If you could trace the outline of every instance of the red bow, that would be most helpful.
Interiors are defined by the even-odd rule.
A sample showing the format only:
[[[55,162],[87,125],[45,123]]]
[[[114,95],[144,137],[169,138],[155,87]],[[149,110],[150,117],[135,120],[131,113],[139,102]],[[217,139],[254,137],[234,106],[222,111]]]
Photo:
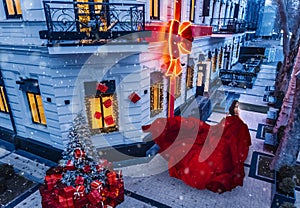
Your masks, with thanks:
[[[173,76],[173,75],[177,76],[182,73],[182,69],[180,59],[180,54],[188,54],[191,52],[193,37],[192,35],[191,24],[190,22],[183,22],[181,23],[177,20],[170,20],[169,23],[169,33],[168,37],[169,51],[169,58],[170,56],[169,65],[166,74],[166,76]]]

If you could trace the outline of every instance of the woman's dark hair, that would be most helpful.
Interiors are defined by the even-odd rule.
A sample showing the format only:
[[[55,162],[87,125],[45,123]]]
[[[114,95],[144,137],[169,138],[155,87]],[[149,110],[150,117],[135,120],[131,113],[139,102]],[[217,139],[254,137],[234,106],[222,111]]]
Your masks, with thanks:
[[[233,101],[230,107],[229,108],[229,114],[233,116],[235,115],[234,110],[236,103],[238,103],[238,100],[233,100]]]

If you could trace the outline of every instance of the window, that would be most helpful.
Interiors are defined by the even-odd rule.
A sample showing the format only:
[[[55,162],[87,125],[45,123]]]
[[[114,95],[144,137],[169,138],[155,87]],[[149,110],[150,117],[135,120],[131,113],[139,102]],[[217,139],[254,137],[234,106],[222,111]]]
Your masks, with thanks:
[[[46,120],[44,112],[44,108],[42,103],[42,99],[40,94],[33,93],[31,92],[26,92],[30,109],[32,118],[32,120],[34,123],[46,125]]]
[[[190,0],[190,18],[189,18],[191,22],[194,22],[195,20],[195,0]]]
[[[219,58],[218,59],[219,61],[218,66],[220,70],[222,67],[223,53],[223,48],[222,47],[219,54]]]
[[[107,15],[108,6],[104,6],[100,3],[108,3],[108,0],[76,0],[74,1],[79,3],[77,5],[76,3],[77,12],[76,14],[80,24],[79,25],[80,31],[89,33],[93,30],[94,31],[107,31],[108,20]],[[89,4],[91,3],[96,3],[94,4]]]
[[[9,112],[8,109],[7,103],[4,92],[4,88],[0,83],[0,112],[3,112],[7,113]]]
[[[187,90],[192,88],[193,86],[193,80],[194,70],[194,66],[189,66],[187,67],[186,80],[186,88]]]
[[[157,20],[161,19],[160,18],[160,0],[150,0],[150,19]]]
[[[181,96],[181,86],[182,74],[180,74],[180,75],[176,77],[176,83],[175,94],[175,98],[177,98]]]
[[[217,54],[215,53],[212,58],[212,72],[216,72],[217,62]]]
[[[238,42],[236,50],[236,58],[238,58],[240,45],[239,42]]]
[[[21,90],[26,93],[27,101],[28,99],[29,108],[31,115],[33,123],[44,125],[46,125],[46,121],[42,99],[40,92],[38,81],[39,80],[33,79],[22,79],[22,77],[20,81],[16,81],[16,83],[20,85],[20,90]]]
[[[7,18],[21,18],[22,16],[22,12],[20,2],[20,0],[4,0],[4,6]]]
[[[150,113],[151,117],[152,117],[162,112],[163,108],[163,78],[162,73],[158,72],[152,72],[150,76],[151,81],[149,82],[151,83],[150,90]]]
[[[117,98],[115,93],[115,83],[114,79],[109,81],[103,81],[98,84],[103,85],[108,89],[104,91],[97,90],[97,83],[98,82],[88,82],[84,83],[85,87],[85,103],[90,129],[92,134],[105,133],[116,131],[118,130],[117,126],[118,120],[118,111]]]

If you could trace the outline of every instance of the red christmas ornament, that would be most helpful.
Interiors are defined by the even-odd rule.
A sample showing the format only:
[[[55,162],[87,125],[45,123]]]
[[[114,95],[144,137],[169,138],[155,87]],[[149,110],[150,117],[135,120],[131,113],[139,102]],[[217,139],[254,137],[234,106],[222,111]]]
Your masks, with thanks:
[[[78,148],[77,147],[74,151],[74,155],[77,160],[83,160],[81,159],[85,157],[85,153],[82,149]]]
[[[114,121],[112,116],[111,115],[106,117],[105,116],[104,120],[107,126],[108,124],[108,126],[114,124]]]
[[[131,100],[131,102],[135,103],[141,99],[141,97],[137,94],[134,92],[132,93],[128,96],[129,100]]]
[[[94,114],[94,118],[96,119],[100,119],[102,117],[102,113],[98,111],[97,110]]]
[[[108,89],[108,88],[105,84],[99,83],[98,82],[97,89],[97,90],[103,93],[105,93]]]
[[[83,185],[84,183],[84,178],[81,176],[77,176],[75,182],[76,185]]]
[[[87,173],[91,172],[91,167],[89,165],[85,165],[83,169],[84,172]]]
[[[113,100],[109,99],[105,101],[104,100],[103,105],[107,108],[108,108],[112,105],[112,101]]]
[[[68,160],[68,161],[65,168],[67,169],[65,170],[75,170],[75,167],[72,160]]]

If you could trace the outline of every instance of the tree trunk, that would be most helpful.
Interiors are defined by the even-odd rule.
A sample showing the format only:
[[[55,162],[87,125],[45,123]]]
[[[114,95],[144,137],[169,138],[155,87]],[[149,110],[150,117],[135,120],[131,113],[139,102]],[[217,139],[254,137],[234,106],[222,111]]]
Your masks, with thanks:
[[[298,50],[298,52],[295,64],[292,72],[291,79],[289,82],[288,88],[284,98],[283,101],[283,103],[281,107],[280,113],[275,126],[274,129],[274,133],[277,133],[279,127],[283,126],[287,126],[289,120],[291,115],[292,115],[291,112],[295,94],[296,84],[296,78],[295,74],[299,71],[300,65],[300,50]],[[289,78],[286,76],[288,76],[286,72],[284,77]]]
[[[299,109],[296,108],[299,107],[300,85],[296,75],[299,71],[300,67],[300,51],[299,49],[297,55],[295,64],[292,72],[291,79],[289,83],[287,92],[285,95],[282,107],[278,119],[274,128],[274,133],[277,133],[279,127],[286,126],[275,156],[272,162],[271,167],[273,169],[278,170],[282,165],[289,164],[293,163],[296,159],[297,155],[296,152],[298,152],[299,148],[294,142],[298,142],[298,136],[294,136],[296,135],[298,126],[297,125],[295,130],[296,120],[299,124]],[[293,123],[295,119],[295,124]],[[294,114],[297,113],[297,115]]]
[[[276,95],[279,95],[281,91],[285,93],[288,87],[289,82],[293,67],[292,67],[294,63],[296,55],[297,55],[299,46],[299,43],[298,43],[296,48],[290,50],[289,54],[286,56],[285,56],[283,64],[281,68],[278,73],[276,80],[275,87],[276,85]]]

